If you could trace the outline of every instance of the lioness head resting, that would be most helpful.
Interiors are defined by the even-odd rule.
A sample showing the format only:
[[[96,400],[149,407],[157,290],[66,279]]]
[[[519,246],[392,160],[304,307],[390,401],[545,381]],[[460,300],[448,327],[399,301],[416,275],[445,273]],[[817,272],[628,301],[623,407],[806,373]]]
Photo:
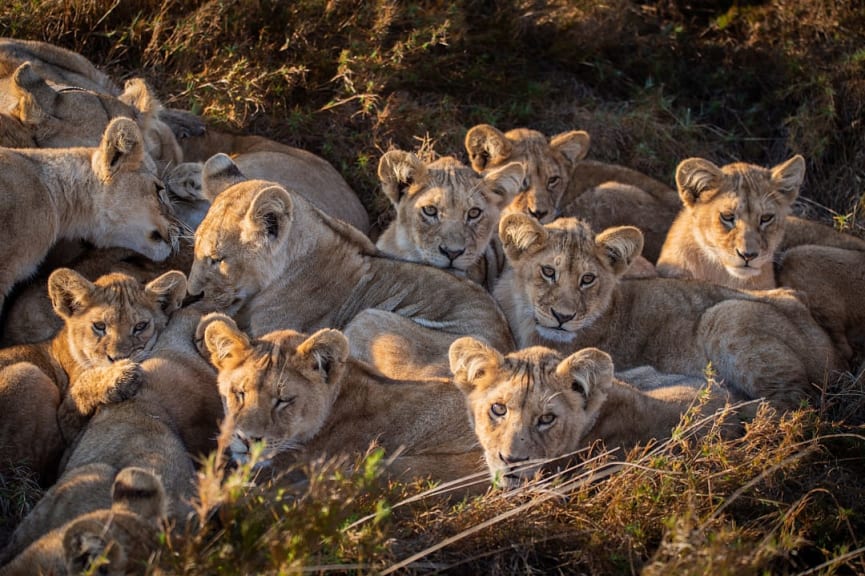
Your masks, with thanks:
[[[745,163],[734,163],[720,167],[702,158],[690,158],[681,162],[676,171],[676,182],[684,207],[684,216],[689,219],[689,228],[693,235],[682,238],[696,243],[705,260],[721,266],[734,278],[747,279],[761,274],[767,267],[771,267],[775,253],[784,236],[785,221],[797,196],[805,174],[805,162],[802,156],[797,155],[785,162],[768,169]],[[664,253],[676,247],[664,245]]]
[[[525,169],[525,175],[518,196],[508,199],[510,204],[505,212],[521,212],[530,214],[542,222],[550,222],[559,216],[559,203],[566,190],[574,164],[586,156],[590,143],[590,135],[584,131],[569,131],[547,139],[542,133],[527,129],[516,129],[503,133],[491,125],[481,124],[470,129],[466,135],[465,144],[472,166],[478,172],[495,169],[515,161],[521,162]]]
[[[563,218],[545,225],[524,214],[511,214],[501,218],[499,233],[513,276],[513,283],[500,282],[496,287],[495,296],[502,303],[518,342],[534,330],[549,341],[572,342],[576,331],[591,326],[608,308],[616,284],[642,250],[643,236],[639,229],[627,226],[611,228],[596,235],[586,223],[573,218]],[[505,300],[511,300],[515,309],[510,309]]]
[[[196,335],[218,372],[218,384],[226,414],[231,416],[235,426],[230,448],[235,459],[244,462],[249,456],[252,442],[265,442],[264,458],[268,459],[284,451],[298,448],[317,434],[324,424],[338,395],[349,352],[348,341],[340,331],[324,329],[308,336],[289,330],[274,332],[254,341],[247,337],[228,316],[220,314],[211,314],[201,319]]]
[[[180,307],[186,292],[186,279],[182,272],[170,271],[144,285],[128,275],[117,273],[107,274],[92,283],[72,269],[61,268],[54,271],[49,278],[48,289],[54,310],[64,320],[69,349],[76,361],[84,367],[105,366],[123,359],[142,360],[165,327],[171,314]]]
[[[494,233],[502,203],[516,195],[523,180],[524,170],[520,163],[513,162],[489,171],[482,178],[452,157],[444,157],[426,165],[413,153],[393,150],[382,156],[377,170],[383,190],[396,208],[396,218],[378,241],[378,247],[387,253],[409,260],[428,264],[440,268],[464,272],[481,258]]]
[[[462,337],[450,346],[449,359],[455,383],[465,395],[470,419],[485,453],[485,458],[493,481],[506,487],[513,487],[536,474],[545,460],[570,454],[580,448],[583,435],[592,427],[605,400],[613,378],[613,364],[609,355],[595,348],[583,349],[565,358],[555,351],[542,347],[530,347],[504,356],[484,343],[471,337]]]

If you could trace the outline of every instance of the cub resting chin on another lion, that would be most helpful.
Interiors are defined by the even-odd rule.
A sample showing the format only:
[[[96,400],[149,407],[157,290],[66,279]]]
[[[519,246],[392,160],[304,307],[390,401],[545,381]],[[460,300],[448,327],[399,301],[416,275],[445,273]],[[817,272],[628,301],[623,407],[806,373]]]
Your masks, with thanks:
[[[196,334],[218,372],[219,390],[227,411],[235,425],[230,447],[234,458],[243,461],[248,459],[252,442],[265,441],[264,458],[281,460],[280,454],[292,456],[290,462],[340,454],[364,454],[373,442],[383,447],[389,456],[403,450],[389,468],[390,473],[400,478],[429,476],[440,481],[456,479],[482,470],[482,457],[466,416],[462,394],[446,379],[413,382],[395,381],[385,377],[366,364],[350,357],[348,340],[339,330],[323,329],[309,336],[290,330],[277,331],[251,340],[224,314],[210,314],[202,319]]]
[[[232,315],[241,327],[256,336],[287,328],[309,332],[329,327],[346,330],[354,357],[370,362],[392,378],[447,374],[447,348],[459,335],[483,334],[497,350],[509,351],[514,345],[506,320],[488,293],[481,287],[431,267],[387,258],[378,251],[369,239],[355,229],[322,213],[299,196],[272,182],[246,180],[227,155],[219,154],[209,159],[204,168],[204,181],[208,196],[216,198],[195,234],[195,257],[189,276],[189,294],[203,294],[204,300],[220,311]]]
[[[549,460],[570,455],[600,439],[607,448],[621,447],[627,451],[636,444],[668,438],[684,413],[694,405],[699,405],[702,413],[711,413],[727,404],[728,395],[724,390],[711,389],[709,398],[701,404],[701,395],[706,392],[705,388],[677,385],[642,392],[630,385],[614,378],[612,358],[597,348],[586,348],[565,357],[558,352],[544,347],[530,347],[504,356],[480,341],[470,337],[455,340],[450,349],[450,364],[456,384],[465,395],[470,419],[484,451],[485,459],[494,483],[511,488],[532,477]]]
[[[544,345],[568,354],[585,347],[597,347],[608,352],[621,370],[647,364],[663,372],[701,376],[709,363],[723,384],[748,399],[764,397],[781,409],[795,408],[806,398],[815,398],[834,371],[845,368],[827,335],[811,316],[807,308],[789,291],[741,292],[709,284],[673,279],[620,280],[642,247],[642,233],[634,227],[616,227],[595,235],[587,224],[574,219],[561,219],[545,226],[523,214],[512,214],[501,219],[499,233],[510,265],[493,292],[505,311],[520,347]]]

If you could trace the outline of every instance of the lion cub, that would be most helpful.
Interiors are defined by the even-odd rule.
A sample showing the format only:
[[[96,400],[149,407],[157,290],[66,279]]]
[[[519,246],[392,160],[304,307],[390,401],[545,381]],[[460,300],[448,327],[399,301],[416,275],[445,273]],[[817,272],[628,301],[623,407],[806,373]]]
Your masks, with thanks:
[[[396,217],[379,238],[376,245],[382,252],[405,260],[431,265],[468,278],[490,289],[505,263],[494,239],[501,205],[516,196],[523,180],[524,170],[520,163],[514,162],[490,171],[481,177],[452,157],[444,157],[426,165],[413,153],[393,150],[383,155],[379,162],[378,173],[383,190],[395,207]]]
[[[560,353],[545,347],[530,347],[504,356],[477,339],[465,337],[455,341],[450,348],[450,364],[455,383],[465,395],[470,419],[484,451],[486,463],[495,483],[511,488],[534,476],[545,461],[568,455],[601,439],[608,448],[619,446],[627,450],[639,443],[668,438],[682,416],[691,406],[697,404],[704,389],[687,386],[670,386],[643,392],[626,383],[614,378],[612,358],[597,348],[585,348],[565,357]],[[702,412],[709,413],[726,404],[727,394],[722,391],[712,391],[709,400],[700,407]]]
[[[52,340],[0,350],[0,410],[4,415],[0,424],[0,461],[27,461],[43,478],[50,477],[65,445],[73,441],[84,422],[101,405],[126,399],[134,395],[140,383],[140,372],[135,361],[147,354],[165,327],[169,317],[180,305],[186,291],[186,277],[178,271],[167,272],[145,285],[124,274],[107,274],[92,283],[73,270],[60,268],[49,277],[48,290],[55,312],[64,319],[64,326]]]
[[[560,216],[573,216],[583,219],[598,229],[619,225],[639,226],[645,235],[644,256],[652,262],[656,260],[669,228],[679,209],[679,202],[675,191],[668,186],[644,174],[622,166],[584,159],[590,147],[590,135],[584,131],[570,131],[547,139],[542,133],[524,128],[512,130],[504,134],[491,125],[474,126],[466,135],[465,146],[474,168],[479,171],[492,169],[513,161],[520,161],[527,169],[522,191],[503,213],[519,212],[530,214],[542,222],[549,222]]]
[[[510,266],[496,286],[494,294],[507,315],[519,346],[545,345],[567,354],[585,347],[597,347],[607,351],[622,370],[648,364],[663,372],[700,376],[710,362],[723,384],[749,399],[765,397],[780,408],[795,408],[804,398],[814,398],[833,370],[844,368],[825,332],[815,323],[807,308],[788,291],[745,293],[710,284],[671,279],[619,280],[642,249],[642,233],[634,227],[616,227],[595,235],[587,224],[574,219],[562,219],[544,226],[526,215],[514,214],[501,219],[499,232]]]
[[[440,480],[455,479],[480,470],[480,452],[466,417],[462,395],[446,380],[398,382],[385,377],[364,363],[350,357],[348,341],[340,331],[324,329],[308,336],[291,330],[276,331],[256,339],[250,339],[224,314],[211,314],[202,319],[197,334],[218,372],[219,391],[235,426],[231,447],[233,456],[241,461],[247,459],[253,442],[265,441],[265,459],[271,459],[284,452],[297,452],[299,457],[308,458],[345,453],[362,454],[375,442],[391,454],[403,450],[391,469],[394,474],[414,477],[431,476]]]

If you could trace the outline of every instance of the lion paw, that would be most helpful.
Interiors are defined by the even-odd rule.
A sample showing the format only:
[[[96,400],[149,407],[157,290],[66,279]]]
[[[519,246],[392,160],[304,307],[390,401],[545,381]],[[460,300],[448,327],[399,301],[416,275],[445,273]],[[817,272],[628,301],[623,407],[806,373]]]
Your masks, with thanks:
[[[133,397],[141,386],[143,374],[139,364],[130,360],[120,360],[112,368],[113,381],[107,390],[106,400],[111,403],[124,401]]]

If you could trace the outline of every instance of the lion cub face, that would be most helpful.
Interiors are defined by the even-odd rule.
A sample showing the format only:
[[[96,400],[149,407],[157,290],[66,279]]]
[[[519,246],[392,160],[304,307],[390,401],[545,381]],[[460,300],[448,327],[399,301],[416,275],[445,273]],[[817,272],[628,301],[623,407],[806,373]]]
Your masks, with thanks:
[[[595,422],[613,378],[613,364],[608,354],[594,348],[587,348],[564,358],[555,351],[542,347],[531,347],[503,356],[496,350],[471,337],[463,337],[452,343],[449,354],[450,364],[457,385],[465,395],[472,424],[485,453],[485,459],[494,482],[510,488],[535,475],[546,460],[567,455],[578,449],[583,435]]]
[[[805,174],[805,162],[801,156],[797,155],[789,160],[770,169],[744,163],[736,163],[719,167],[704,159],[690,158],[680,163],[676,172],[676,181],[685,211],[692,219],[693,237],[708,261],[718,263],[732,276],[743,280],[759,275],[766,266],[771,266],[776,250],[783,238],[785,220],[799,192]]]
[[[505,212],[527,213],[542,222],[549,222],[558,217],[560,201],[568,185],[574,164],[586,156],[590,142],[589,134],[583,131],[571,131],[554,136],[548,140],[542,133],[527,129],[514,129],[504,134],[492,126],[484,124],[473,127],[466,135],[465,146],[474,169],[478,171],[491,170],[515,161],[520,162],[525,167],[525,176],[517,196],[508,198],[509,204]]]
[[[348,341],[340,331],[323,329],[308,337],[290,330],[274,332],[252,342],[227,315],[215,313],[204,317],[199,324],[196,339],[201,341],[218,373],[218,383],[226,414],[234,423],[234,431],[230,447],[234,458],[242,462],[248,458],[252,442],[265,442],[264,458],[268,459],[283,451],[299,448],[318,433],[328,417],[339,392],[348,354]]]
[[[516,194],[523,179],[523,167],[518,163],[510,163],[481,177],[451,157],[444,157],[426,165],[412,153],[394,150],[387,153],[380,160],[378,172],[384,191],[396,208],[396,218],[379,242],[379,248],[392,255],[442,268],[465,272],[483,256],[498,223],[499,209],[505,198],[511,198]]]
[[[530,326],[513,327],[532,329],[546,339],[559,342],[571,342],[579,330],[590,327],[608,308],[617,282],[642,250],[642,233],[634,227],[617,227],[595,235],[587,224],[574,218],[564,218],[545,225],[523,214],[510,214],[501,220],[499,232],[507,258],[513,270],[514,283],[510,286],[500,283],[496,290],[514,290],[523,309],[517,311],[519,316],[526,319]]]
[[[141,360],[164,329],[171,314],[180,307],[186,291],[186,279],[182,272],[174,271],[167,272],[143,286],[135,279],[123,273],[111,273],[91,282],[73,270],[62,268],[54,271],[49,278],[48,289],[54,310],[64,321],[70,351],[77,362],[85,368],[109,365],[123,359]]]

